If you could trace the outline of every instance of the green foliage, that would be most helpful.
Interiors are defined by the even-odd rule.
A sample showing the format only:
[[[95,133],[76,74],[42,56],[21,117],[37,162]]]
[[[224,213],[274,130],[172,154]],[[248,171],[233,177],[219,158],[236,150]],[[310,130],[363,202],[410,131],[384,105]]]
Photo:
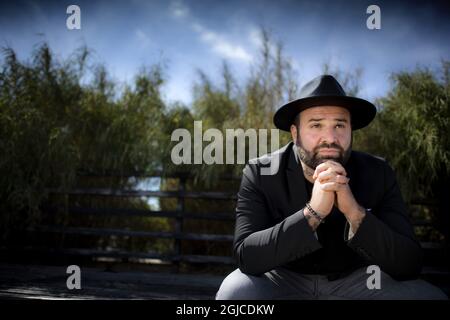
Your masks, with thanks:
[[[157,65],[139,72],[132,87],[127,86],[122,90],[117,90],[117,84],[110,80],[106,69],[101,66],[90,66],[91,73],[86,74],[89,52],[84,47],[66,61],[57,61],[47,45],[42,43],[35,51],[30,62],[20,62],[11,48],[3,49],[4,60],[0,74],[0,148],[2,155],[0,159],[0,231],[4,239],[17,228],[24,228],[40,220],[40,206],[48,199],[47,188],[68,189],[83,181],[76,177],[78,172],[92,172],[98,174],[110,172],[121,173],[148,172],[161,167],[161,159],[167,152],[167,137],[159,125],[165,123],[165,103],[161,100],[160,89],[163,82],[162,68]],[[117,179],[108,186],[121,187],[130,185],[128,179]],[[141,207],[147,207],[146,203],[141,201]],[[85,77],[93,80],[86,83]]]
[[[347,95],[354,96],[358,96],[360,89],[360,83],[361,77],[363,73],[363,68],[356,68],[355,70],[346,72],[340,68],[329,63],[325,63],[323,66],[323,74],[329,74],[334,76],[342,86],[345,91]]]
[[[80,75],[72,69],[54,62],[49,48],[44,44],[35,51],[32,64],[28,65],[18,61],[13,49],[4,49],[3,53],[5,61],[0,74],[0,147],[2,154],[0,165],[0,203],[2,226],[7,226],[9,219],[16,224],[25,224],[38,216],[38,207],[45,195],[45,187],[52,185],[66,186],[73,181],[75,169],[77,162],[76,151],[71,143],[70,130],[64,118],[64,113],[77,105],[77,101],[81,96],[81,91],[77,85]],[[9,229],[5,228],[3,235],[7,235]]]
[[[261,44],[259,54],[252,65],[249,77],[242,83],[238,83],[233,77],[229,67],[226,63],[223,64],[221,85],[214,85],[205,73],[199,72],[199,81],[194,85],[193,119],[202,121],[204,131],[210,128],[217,128],[222,132],[225,139],[226,129],[260,129],[269,130],[267,140],[270,144],[271,138],[270,129],[274,128],[272,118],[277,107],[282,103],[295,97],[297,89],[296,83],[294,79],[296,75],[289,58],[285,56],[281,43],[274,43],[269,33],[263,29],[260,35]],[[191,166],[199,182],[208,187],[213,185],[217,182],[220,175],[227,174],[240,176],[243,167],[242,163],[234,165],[201,165]],[[290,140],[289,134],[280,132],[280,147]],[[247,139],[246,144],[246,161],[249,161],[249,143]]]
[[[236,100],[230,96],[230,92],[227,92],[227,87],[232,80],[225,78],[226,82],[226,86],[225,89],[218,89],[214,88],[207,76],[200,72],[201,84],[197,84],[194,89],[194,101],[193,105],[194,113],[197,119],[201,119],[203,122],[203,126],[207,128],[221,128],[224,123],[228,121],[233,121],[239,118],[240,114],[239,105]]]
[[[375,121],[367,129],[361,130],[355,140],[355,145],[372,153],[380,155],[386,158],[396,170],[403,190],[407,198],[416,197],[433,197],[433,186],[450,175],[450,102],[449,98],[450,88],[448,77],[449,63],[444,62],[439,73],[435,74],[430,69],[421,69],[411,72],[400,72],[392,75],[393,87],[386,97],[382,98],[376,102],[381,106]]]

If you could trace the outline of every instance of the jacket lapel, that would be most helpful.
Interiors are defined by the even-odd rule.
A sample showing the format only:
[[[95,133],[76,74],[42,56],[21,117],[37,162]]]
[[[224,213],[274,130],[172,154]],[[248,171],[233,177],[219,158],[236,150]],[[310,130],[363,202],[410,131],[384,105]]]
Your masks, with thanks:
[[[292,212],[287,213],[291,214],[303,208],[308,199],[307,198],[307,194],[305,186],[303,171],[302,171],[301,166],[297,161],[295,156],[293,146],[293,142],[288,149],[289,155],[287,168],[286,173],[286,177],[288,184],[289,202],[289,206],[291,210],[295,210]]]
[[[349,185],[353,195],[356,201],[362,206],[368,205],[366,197],[371,193],[365,193],[361,190],[367,190],[366,188],[362,188],[362,181],[361,177],[356,174],[355,160],[356,154],[352,150],[352,153],[347,164],[346,163],[345,169],[347,173],[347,177],[350,178]]]

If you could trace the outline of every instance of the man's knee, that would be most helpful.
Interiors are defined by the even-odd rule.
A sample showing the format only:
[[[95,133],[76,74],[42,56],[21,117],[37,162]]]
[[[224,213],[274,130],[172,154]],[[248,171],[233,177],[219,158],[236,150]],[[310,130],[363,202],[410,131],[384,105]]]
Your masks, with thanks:
[[[380,282],[381,290],[374,290],[375,299],[404,300],[444,300],[448,299],[444,292],[439,288],[421,279],[402,281],[395,280],[386,273],[382,273],[381,284]]]
[[[420,279],[419,280],[405,281],[405,285],[408,290],[407,291],[409,295],[406,296],[406,299],[435,300],[448,300],[447,296],[441,289],[434,285],[430,283]]]
[[[253,276],[243,273],[238,269],[229,274],[223,281],[216,295],[216,300],[244,300],[261,299],[264,292],[263,286],[265,282],[269,281],[268,279],[261,277]]]

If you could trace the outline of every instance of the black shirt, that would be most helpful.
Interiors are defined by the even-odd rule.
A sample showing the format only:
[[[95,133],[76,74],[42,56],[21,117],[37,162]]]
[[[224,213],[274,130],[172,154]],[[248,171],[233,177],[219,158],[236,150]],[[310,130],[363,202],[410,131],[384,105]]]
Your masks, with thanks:
[[[287,268],[297,272],[308,274],[322,274],[327,275],[330,280],[336,279],[355,270],[360,267],[365,265],[364,261],[347,245],[345,233],[346,217],[334,206],[331,213],[327,216],[322,224],[316,229],[316,233],[318,240],[323,247],[320,249],[302,258],[288,264]],[[304,178],[305,187],[308,195],[308,199],[311,199],[312,194],[313,184]]]

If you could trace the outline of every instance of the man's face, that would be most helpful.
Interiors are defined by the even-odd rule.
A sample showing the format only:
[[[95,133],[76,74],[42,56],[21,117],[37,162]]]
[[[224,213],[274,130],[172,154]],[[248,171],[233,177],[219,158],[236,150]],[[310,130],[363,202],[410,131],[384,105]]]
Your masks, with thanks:
[[[306,109],[300,113],[300,122],[298,127],[292,124],[291,129],[292,140],[296,143],[300,159],[309,167],[314,169],[320,164],[328,160],[333,160],[344,165],[347,161],[351,153],[352,135],[349,111],[343,107],[333,106],[319,106]]]

